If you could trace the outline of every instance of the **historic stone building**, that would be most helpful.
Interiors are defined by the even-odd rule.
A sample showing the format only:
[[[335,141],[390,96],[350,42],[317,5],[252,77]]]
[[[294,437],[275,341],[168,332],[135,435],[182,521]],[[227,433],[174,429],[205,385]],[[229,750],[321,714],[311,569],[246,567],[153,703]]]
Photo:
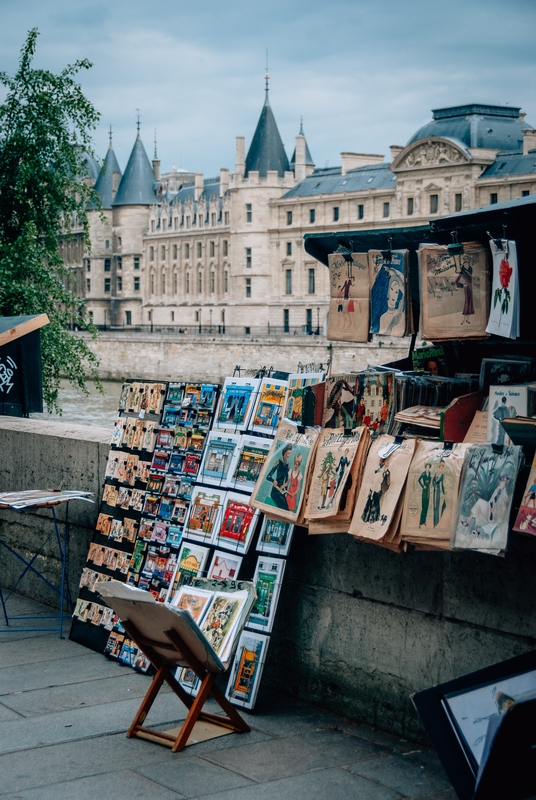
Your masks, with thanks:
[[[289,162],[272,111],[266,86],[265,102],[246,156],[244,137],[237,137],[235,171],[224,169],[214,179],[176,169],[161,176],[156,151],[152,165],[138,135],[123,176],[111,145],[96,183],[105,216],[90,208],[92,251],[84,258],[86,304],[97,326],[140,326],[220,333],[323,333],[329,303],[327,270],[304,252],[304,233],[417,225],[437,216],[515,198],[536,192],[536,131],[526,124],[519,107],[475,105],[434,110],[432,121],[418,130],[405,147],[392,145],[389,164],[382,155],[344,152],[340,167],[316,169],[301,127],[293,156]]]

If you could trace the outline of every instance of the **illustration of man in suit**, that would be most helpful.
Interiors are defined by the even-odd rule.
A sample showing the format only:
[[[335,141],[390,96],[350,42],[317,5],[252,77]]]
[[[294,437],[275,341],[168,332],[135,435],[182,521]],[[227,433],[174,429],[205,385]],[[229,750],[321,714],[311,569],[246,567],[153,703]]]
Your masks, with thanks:
[[[438,525],[445,510],[446,506],[444,478],[444,469],[445,465],[444,461],[440,461],[438,465],[437,470],[432,480],[433,496],[433,525],[434,529]]]
[[[505,443],[505,438],[506,434],[501,422],[504,419],[509,418],[513,418],[517,416],[517,412],[514,406],[507,407],[507,399],[504,395],[501,400],[501,404],[499,406],[493,413],[494,418],[499,421],[498,429],[497,444],[502,445]]]
[[[422,490],[421,501],[421,513],[419,523],[419,527],[426,526],[426,522],[428,513],[430,497],[430,488],[432,480],[431,471],[431,463],[426,463],[423,471],[418,479],[418,483]]]
[[[372,524],[378,521],[381,515],[381,501],[384,494],[388,491],[390,484],[390,471],[386,465],[385,459],[380,458],[378,466],[373,475],[372,483],[362,516],[363,522]]]

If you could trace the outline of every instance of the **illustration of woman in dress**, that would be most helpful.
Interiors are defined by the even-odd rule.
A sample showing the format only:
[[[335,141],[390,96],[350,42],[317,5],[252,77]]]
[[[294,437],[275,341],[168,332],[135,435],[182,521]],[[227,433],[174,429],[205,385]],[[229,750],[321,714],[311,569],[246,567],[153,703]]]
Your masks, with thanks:
[[[435,528],[439,523],[446,507],[444,477],[444,469],[445,465],[444,461],[440,461],[438,465],[437,470],[432,480],[433,496],[433,527]]]
[[[390,471],[386,465],[385,459],[380,458],[378,467],[375,471],[372,478],[372,483],[362,516],[363,522],[372,524],[378,521],[381,515],[381,501],[383,496],[389,488],[390,484]]]
[[[496,527],[505,521],[507,518],[509,510],[509,493],[506,487],[510,479],[505,473],[499,476],[498,484],[489,501],[479,497],[469,512],[469,516],[461,522],[464,527],[468,527],[472,518],[474,521],[474,527],[470,532],[476,536],[480,536],[482,527],[488,526],[486,533],[491,538]]]
[[[389,284],[387,290],[387,310],[381,315],[380,320],[379,332],[386,335],[399,333],[396,329],[403,320],[405,308],[404,280],[402,274],[395,270],[390,270]]]
[[[501,400],[501,404],[493,411],[493,418],[499,421],[498,430],[496,438],[496,443],[502,446],[505,442],[506,431],[500,423],[503,420],[509,418],[513,418],[517,416],[517,409],[513,406],[506,406],[507,399],[504,395]]]
[[[300,468],[303,459],[301,453],[298,453],[294,459],[293,468],[290,472],[288,483],[288,488],[286,491],[286,502],[289,511],[296,511],[302,480],[302,474]]]
[[[460,271],[456,270],[457,276],[455,283],[456,288],[464,288],[464,307],[462,313],[463,319],[461,325],[465,323],[470,324],[468,317],[475,314],[475,311],[473,301],[473,291],[472,268],[467,257],[463,260],[463,264],[460,259]]]
[[[282,448],[281,457],[271,469],[266,476],[266,480],[272,483],[272,488],[270,493],[270,497],[265,500],[272,503],[276,506],[283,509],[288,510],[285,492],[289,477],[289,465],[288,463],[292,449],[292,444],[287,444]]]
[[[354,428],[354,408],[355,398],[354,393],[350,385],[343,378],[336,381],[328,397],[327,408],[332,410],[332,416],[325,422],[325,427],[332,428]]]
[[[431,470],[431,463],[426,463],[423,471],[417,480],[422,490],[421,501],[421,513],[419,523],[419,527],[426,526],[426,522],[428,513],[430,497],[430,486],[432,481]]]

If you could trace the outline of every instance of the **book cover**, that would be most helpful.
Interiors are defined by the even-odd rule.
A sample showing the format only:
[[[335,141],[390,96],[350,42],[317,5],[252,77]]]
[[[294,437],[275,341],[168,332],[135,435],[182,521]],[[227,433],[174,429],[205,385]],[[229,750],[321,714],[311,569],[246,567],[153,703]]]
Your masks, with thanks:
[[[522,385],[492,386],[489,389],[488,418],[487,441],[499,445],[512,443],[500,422],[508,418],[523,417],[527,416],[528,408],[528,387]]]

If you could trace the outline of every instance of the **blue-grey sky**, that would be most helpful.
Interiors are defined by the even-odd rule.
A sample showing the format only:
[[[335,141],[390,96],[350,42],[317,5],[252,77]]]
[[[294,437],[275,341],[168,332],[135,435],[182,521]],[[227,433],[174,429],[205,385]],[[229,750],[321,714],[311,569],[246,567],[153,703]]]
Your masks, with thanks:
[[[316,165],[339,165],[341,150],[387,154],[390,144],[405,144],[412,134],[431,118],[431,108],[474,102],[517,105],[527,112],[527,122],[536,126],[536,3],[532,0],[454,0],[444,4],[425,0],[269,0],[266,4],[249,0],[150,2],[139,0],[2,0],[0,7],[0,69],[13,74],[27,30],[35,25],[40,31],[35,64],[56,71],[79,58],[89,58],[94,68],[81,74],[82,87],[103,117],[94,138],[96,152],[103,157],[108,144],[107,127],[114,125],[114,148],[123,170],[136,136],[136,108],[140,109],[142,139],[151,158],[155,127],[163,172],[174,165],[214,176],[222,166],[234,168],[235,136],[244,135],[249,146],[264,99],[265,50],[269,48],[271,103],[290,159],[302,114],[306,136]]]

